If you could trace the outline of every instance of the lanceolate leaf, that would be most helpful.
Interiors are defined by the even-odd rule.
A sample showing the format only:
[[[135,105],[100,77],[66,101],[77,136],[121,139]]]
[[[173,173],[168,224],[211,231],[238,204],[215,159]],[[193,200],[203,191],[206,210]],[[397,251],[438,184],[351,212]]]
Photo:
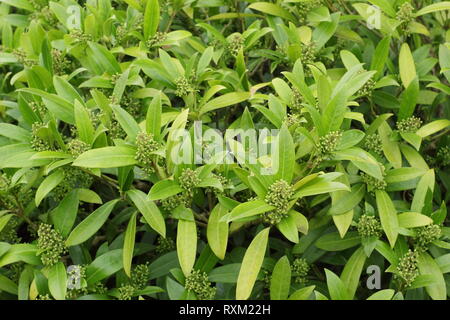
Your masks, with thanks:
[[[287,257],[283,256],[277,263],[274,268],[271,279],[270,286],[270,294],[271,300],[286,300],[288,296],[289,292],[290,285],[291,279],[291,270],[290,263]]]
[[[153,201],[149,200],[143,192],[139,190],[130,190],[126,193],[130,198],[134,204],[142,214],[144,218],[149,225],[153,229],[157,232],[163,237],[165,237],[166,231],[166,227],[164,219],[160,211]]]
[[[252,241],[247,249],[243,259],[241,267],[238,278],[236,292],[236,299],[241,300],[245,300],[249,298],[258,274],[260,270],[266,250],[268,239],[269,232],[270,228],[266,228],[259,232]]]
[[[391,199],[388,194],[384,191],[376,191],[376,199],[378,211],[383,229],[390,243],[391,247],[394,247],[398,234],[398,219],[397,212]]]
[[[196,226],[195,222],[186,220],[182,220],[178,220],[177,235],[177,253],[179,262],[185,276],[187,277],[191,272],[195,262],[196,257],[197,243],[197,235]]]

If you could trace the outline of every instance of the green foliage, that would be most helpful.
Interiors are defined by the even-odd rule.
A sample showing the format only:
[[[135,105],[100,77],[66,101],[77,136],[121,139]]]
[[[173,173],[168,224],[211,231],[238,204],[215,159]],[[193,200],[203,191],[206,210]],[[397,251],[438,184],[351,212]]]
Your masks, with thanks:
[[[448,1],[226,1],[105,0],[93,1],[3,0],[0,9],[0,299],[60,300],[65,299],[170,299],[229,300],[238,299],[343,300],[370,299],[448,299],[450,280],[450,230],[447,210],[450,200],[450,41]],[[369,269],[375,265],[381,270],[379,291],[369,289]]]

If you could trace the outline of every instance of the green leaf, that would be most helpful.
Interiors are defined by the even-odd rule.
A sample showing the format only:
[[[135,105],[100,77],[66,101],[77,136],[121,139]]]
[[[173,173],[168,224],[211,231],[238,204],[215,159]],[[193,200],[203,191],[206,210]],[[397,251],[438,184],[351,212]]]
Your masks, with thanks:
[[[210,111],[211,111],[222,108],[232,105],[234,105],[249,99],[251,97],[251,93],[249,92],[232,92],[223,95],[219,97],[213,99],[209,101],[204,105],[200,107],[200,114],[204,114]]]
[[[151,228],[161,235],[164,238],[166,233],[166,228],[164,218],[161,213],[159,209],[153,201],[149,200],[145,193],[139,190],[135,189],[136,190],[131,190],[127,191],[127,194],[134,204],[142,214],[144,218]]]
[[[222,260],[225,258],[226,251],[228,239],[228,223],[225,221],[221,221],[222,217],[229,211],[219,203],[214,208],[211,212],[208,219],[207,232],[207,237],[208,243],[211,249],[218,258]]]
[[[165,199],[172,196],[177,194],[183,191],[183,190],[179,185],[178,183],[173,180],[161,180],[154,184],[150,190],[148,197],[151,200],[158,200]]]
[[[339,160],[348,160],[352,162],[356,167],[368,174],[380,180],[383,180],[382,172],[379,164],[377,160],[371,155],[367,152],[360,148],[356,147],[353,147],[348,149],[334,152],[334,159]]]
[[[85,107],[77,100],[76,100],[74,104],[74,109],[75,121],[77,129],[77,132],[79,136],[80,140],[90,145],[92,144],[94,136],[94,129],[92,124],[90,118],[89,114]]]
[[[272,274],[270,284],[270,300],[286,300],[288,297],[291,281],[291,269],[289,260],[287,256],[283,256],[283,257],[279,259],[274,268]]]
[[[14,295],[18,295],[18,287],[15,282],[11,280],[5,276],[1,274],[0,275],[0,291],[8,292],[9,293]]]
[[[122,72],[120,66],[111,52],[101,45],[93,42],[88,42],[88,47],[86,50],[86,55],[94,68],[94,72],[99,75],[101,75],[105,72],[107,72],[111,75],[117,74]]]
[[[123,265],[124,271],[128,277],[131,277],[131,267],[134,250],[136,230],[136,220],[137,212],[134,212],[131,217],[128,224],[127,228],[125,232],[123,250]]]
[[[186,220],[178,220],[177,234],[177,238],[176,242],[178,259],[183,272],[186,277],[190,274],[194,265],[196,257],[197,243],[197,231],[195,222]]]
[[[341,198],[336,203],[332,205],[328,213],[331,215],[340,215],[345,213],[351,210],[357,206],[361,201],[366,193],[366,189],[364,184],[358,184],[353,186],[351,192],[346,194],[345,196]]]
[[[399,111],[398,120],[402,120],[408,118],[413,115],[414,111],[419,95],[419,82],[417,78],[411,80],[403,93],[400,98],[400,109]]]
[[[447,294],[446,283],[443,275],[438,265],[434,259],[426,252],[422,252],[419,256],[418,266],[421,275],[432,275],[434,282],[426,287],[427,292],[433,300],[447,300]]]
[[[75,222],[78,211],[79,199],[77,189],[67,194],[64,198],[58,205],[55,209],[50,212],[50,216],[54,224],[56,230],[59,231],[64,238],[68,236]]]
[[[227,217],[229,222],[240,219],[251,217],[271,210],[276,208],[267,204],[262,200],[255,200],[253,201],[247,202],[240,204],[233,209]]]
[[[148,0],[145,7],[144,18],[144,38],[147,40],[156,34],[158,28],[160,17],[160,11],[159,4],[158,0]]]
[[[231,263],[216,268],[211,271],[208,276],[208,277],[211,282],[224,283],[236,283],[238,278],[239,271],[241,267],[241,263]]]
[[[294,16],[288,11],[280,6],[276,4],[265,2],[255,2],[246,7],[249,9],[253,9],[268,14],[280,17],[290,21],[295,22],[296,20]]]
[[[299,235],[298,237],[299,230],[297,224],[297,218],[301,219],[302,218],[297,216],[302,216],[301,214],[293,210],[292,210],[290,211],[289,211],[287,216],[282,219],[277,225],[277,227],[284,236],[289,240],[294,243],[298,243],[299,241]]]
[[[288,300],[308,300],[311,296],[315,288],[314,284],[313,286],[309,286],[304,288],[299,289],[290,295]]]
[[[160,133],[161,127],[161,116],[162,110],[161,97],[161,93],[160,93],[154,97],[149,106],[148,109],[146,117],[146,129],[147,133],[152,134],[155,140],[159,140]]]
[[[119,200],[115,199],[108,202],[98,208],[87,217],[74,228],[68,237],[66,241],[66,246],[74,246],[84,242],[94,235],[102,226],[106,221],[115,205]]]
[[[417,17],[426,14],[434,12],[441,11],[450,10],[450,2],[448,1],[443,1],[441,2],[432,4],[420,9],[420,10],[415,13],[416,18]]]
[[[450,120],[446,119],[439,119],[426,124],[416,131],[416,134],[421,137],[424,138],[433,134],[450,126]]]
[[[383,75],[383,71],[387,60],[389,55],[389,50],[391,41],[391,37],[384,37],[378,44],[373,55],[370,69],[373,70],[377,71],[376,76],[374,77],[379,78]]]
[[[413,228],[420,227],[432,224],[433,220],[429,217],[425,215],[415,212],[405,212],[398,215],[398,221],[399,227],[406,228]]]
[[[114,105],[112,107],[116,118],[120,125],[124,130],[131,141],[135,140],[137,134],[141,131],[139,126],[132,116],[122,108],[120,106]]]
[[[55,299],[56,300],[65,300],[66,293],[67,289],[67,275],[65,267],[62,262],[58,262],[58,263],[52,266],[49,271],[48,276],[48,285],[50,292]]]
[[[433,169],[430,169],[422,176],[417,185],[413,200],[411,206],[411,211],[417,212],[421,213],[424,207],[425,207],[425,203],[428,192],[433,193],[434,189],[435,179],[435,174]]]
[[[351,296],[344,282],[335,274],[331,271],[327,269],[325,269],[326,279],[329,293],[332,300],[351,300]]]
[[[385,289],[377,292],[376,292],[367,298],[367,300],[391,300],[393,297],[395,293],[395,290],[391,289]]]
[[[375,193],[376,195],[376,201],[380,218],[381,224],[386,235],[392,248],[393,248],[397,239],[399,223],[398,222],[397,212],[391,199],[388,194],[384,191],[377,190]]]
[[[253,287],[263,262],[264,257],[266,250],[270,228],[266,228],[259,232],[252,241],[248,247],[245,253],[239,273],[237,284],[236,293],[236,300],[245,300],[249,298],[251,294]]]
[[[31,135],[29,131],[18,126],[7,123],[0,123],[0,135],[11,139],[23,142],[27,142],[30,141]]]
[[[338,232],[333,232],[322,236],[316,241],[315,246],[320,249],[327,251],[341,251],[356,246],[362,242],[357,232],[348,232],[343,239]]]
[[[36,191],[35,199],[35,203],[38,207],[41,202],[50,192],[52,190],[64,179],[64,175],[62,170],[58,170],[53,173],[45,178],[41,183]]]
[[[293,140],[291,135],[289,131],[286,126],[283,126],[280,131],[275,142],[275,147],[274,151],[275,159],[273,165],[275,168],[275,180],[282,179],[289,183],[292,181],[295,161],[295,148]]]
[[[79,156],[73,163],[74,167],[75,166],[90,168],[109,168],[122,167],[127,166],[134,165],[138,162],[135,159],[135,149],[131,147],[125,146],[114,146],[110,147],[106,147],[94,149],[89,150]]]
[[[107,252],[101,255],[94,260],[91,264],[87,266],[86,271],[86,278],[88,285],[94,284],[110,276],[123,268],[123,260],[122,262],[123,250],[121,249],[116,249]]]
[[[401,47],[399,57],[399,67],[400,77],[405,88],[408,88],[410,84],[417,76],[415,64],[409,45],[405,42]]]
[[[353,254],[347,262],[343,270],[340,278],[345,285],[349,294],[349,298],[353,299],[357,289],[366,258],[366,255],[363,248],[359,247]]]

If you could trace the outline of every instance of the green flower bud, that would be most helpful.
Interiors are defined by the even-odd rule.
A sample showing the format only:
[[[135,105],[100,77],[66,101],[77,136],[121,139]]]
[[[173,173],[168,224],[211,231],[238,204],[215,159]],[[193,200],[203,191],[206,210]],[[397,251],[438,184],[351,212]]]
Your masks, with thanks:
[[[380,237],[381,235],[382,229],[381,224],[379,221],[376,217],[369,215],[365,214],[360,217],[360,218],[357,225],[357,230],[359,235],[363,238],[376,237]]]
[[[135,266],[132,271],[131,274],[131,283],[134,288],[138,290],[141,290],[145,288],[150,280],[150,274],[149,265],[150,264],[146,263],[144,264],[140,264]]]
[[[71,30],[70,31],[70,36],[75,44],[79,44],[88,45],[86,44],[90,41],[92,41],[92,36],[83,32],[82,30],[78,29],[73,29]]]
[[[296,126],[294,125],[299,125],[301,123],[301,119],[302,119],[300,115],[296,114],[290,114],[285,118],[284,123],[285,123],[287,127]]]
[[[185,96],[194,91],[194,90],[191,85],[191,84],[187,78],[183,76],[181,76],[175,80],[176,89],[175,94],[176,96],[181,97]]]
[[[173,251],[176,248],[175,243],[173,239],[168,237],[165,238],[160,236],[157,240],[156,252],[160,255]]]
[[[373,193],[378,190],[384,190],[387,186],[387,182],[384,180],[380,180],[370,175],[363,172],[361,172],[360,175],[362,179],[363,182],[367,185],[367,189],[368,191]]]
[[[156,32],[156,34],[149,39],[146,44],[148,48],[159,46],[167,39],[167,33],[161,32]]]
[[[244,39],[241,34],[236,33],[228,39],[226,47],[227,51],[233,56],[237,56],[238,55],[240,50],[243,48],[244,44]]]
[[[179,183],[181,187],[187,194],[192,195],[193,193],[193,189],[197,187],[197,186],[201,181],[199,177],[197,172],[189,168],[187,168],[182,171],[180,176],[179,177]]]
[[[28,58],[26,52],[22,49],[14,49],[11,53],[15,56],[19,63],[27,67],[31,67],[30,68],[35,65],[37,65],[37,61]]]
[[[172,211],[180,205],[182,204],[189,208],[190,204],[190,197],[188,194],[184,193],[180,193],[180,194],[175,195],[162,200],[161,199],[161,204],[164,210],[171,212]]]
[[[18,226],[19,227],[20,223],[20,219],[16,216],[12,216],[8,221],[7,223],[0,232],[0,242],[6,242],[10,244],[13,244],[20,243],[21,239],[22,238],[18,236],[17,231]]]
[[[135,291],[135,288],[131,285],[123,285],[118,289],[119,293],[119,295],[118,299],[121,300],[131,300],[134,295]]]
[[[420,128],[422,124],[422,120],[420,118],[413,116],[410,117],[397,122],[397,127],[400,132],[409,132],[414,133]]]
[[[295,277],[295,282],[300,283],[304,283],[306,282],[306,278],[310,270],[310,267],[306,259],[302,258],[297,258],[293,261],[292,266],[292,276]]]
[[[374,79],[370,78],[357,92],[355,95],[358,97],[362,97],[371,96],[373,91],[375,87],[376,82]]]
[[[291,109],[293,113],[298,114],[302,113],[301,112],[303,100],[303,96],[301,94],[298,89],[294,88],[292,91],[291,105]]]
[[[148,174],[150,174],[154,172],[152,164],[155,159],[155,155],[151,153],[157,150],[160,146],[160,144],[154,140],[152,134],[148,134],[144,132],[140,132],[136,137],[136,144],[137,148],[135,158],[142,167],[144,171]]]
[[[45,151],[50,151],[53,149],[49,142],[48,141],[43,139],[39,134],[39,131],[47,126],[42,123],[38,122],[36,122],[32,124],[32,131],[31,146],[34,150],[38,152]]]
[[[52,193],[55,200],[58,201],[62,199],[68,193],[74,189],[79,188],[89,189],[93,181],[93,177],[88,173],[77,167],[67,166],[62,167],[64,177],[62,181],[58,186],[53,189]]]
[[[416,250],[421,251],[426,251],[428,248],[429,244],[430,244],[441,237],[441,233],[442,231],[440,226],[435,224],[431,224],[426,226],[417,228],[415,229],[416,233],[416,235],[414,238],[414,243]]]
[[[75,158],[76,158],[83,153],[90,149],[90,146],[86,143],[85,142],[78,139],[72,139],[67,145],[68,150],[71,155]]]
[[[52,53],[52,66],[54,74],[59,75],[63,75],[71,72],[71,70],[73,67],[72,63],[66,56],[63,52],[56,49],[53,49],[51,55]]]
[[[306,66],[307,64],[311,64],[315,62],[318,54],[318,51],[314,42],[312,41],[306,44],[302,43],[301,48],[301,60],[303,65]]]
[[[418,264],[418,254],[416,251],[408,250],[408,252],[400,259],[396,269],[398,277],[403,281],[406,287],[409,287],[417,277],[419,275]]]
[[[206,272],[202,272],[199,270],[193,270],[190,275],[186,278],[185,282],[185,286],[186,290],[190,291],[196,294],[196,295],[199,300],[211,300],[214,298],[216,291],[216,287],[211,287],[211,283],[208,278]]]
[[[263,215],[263,219],[266,223],[277,224],[287,215],[289,207],[289,199],[293,196],[294,192],[291,186],[285,181],[285,180],[281,179],[276,181],[270,186],[268,191],[265,197],[265,201],[267,204],[275,207],[274,211],[267,212]]]
[[[317,146],[319,153],[320,154],[329,154],[336,150],[336,149],[339,144],[342,134],[340,131],[332,131],[321,137],[320,136],[319,141]]]
[[[450,146],[446,146],[439,148],[439,149],[437,153],[437,158],[439,162],[443,166],[450,166]]]
[[[39,250],[39,254],[41,258],[42,263],[46,266],[52,266],[60,261],[62,255],[66,253],[66,249],[64,239],[58,231],[54,230],[52,226],[48,224],[40,223],[38,230],[38,239],[37,246]]]
[[[29,106],[36,115],[38,115],[42,120],[46,114],[47,110],[45,106],[42,102],[41,102],[32,101],[28,103]]]
[[[271,278],[271,272],[269,270],[262,268],[263,277],[262,281],[264,284],[264,288],[268,289],[270,288]]]
[[[404,2],[399,8],[396,14],[396,20],[400,22],[399,28],[404,32],[407,32],[408,24],[414,20],[414,8],[411,4],[410,2]]]
[[[321,6],[322,4],[322,0],[303,0],[305,1],[295,2],[295,8],[299,16],[299,20],[300,24],[305,24],[307,23],[307,19],[308,13],[312,10]]]
[[[382,142],[381,137],[377,134],[373,134],[366,136],[364,143],[364,148],[365,146],[366,150],[371,151],[377,154],[381,155],[383,151],[382,146]]]
[[[50,296],[49,294],[42,295],[40,294],[34,299],[37,300],[53,300]]]
[[[112,119],[110,124],[109,133],[110,137],[113,139],[125,139],[127,135],[116,119]]]

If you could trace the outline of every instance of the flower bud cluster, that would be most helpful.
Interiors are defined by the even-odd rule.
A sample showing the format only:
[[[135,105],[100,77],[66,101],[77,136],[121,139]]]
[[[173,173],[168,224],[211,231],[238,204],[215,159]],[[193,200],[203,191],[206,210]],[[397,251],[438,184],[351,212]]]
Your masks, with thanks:
[[[432,224],[430,225],[425,226],[417,228],[416,229],[416,234],[414,238],[414,243],[416,250],[421,251],[426,251],[428,248],[429,244],[430,244],[441,237],[442,230],[440,226],[436,224]]]
[[[422,124],[422,120],[420,118],[413,116],[410,117],[397,122],[397,127],[400,132],[413,133],[414,133],[420,128]]]
[[[39,254],[41,258],[42,263],[46,266],[52,266],[60,261],[62,255],[66,253],[66,249],[63,237],[61,235],[58,231],[54,230],[52,226],[48,224],[40,223],[38,230],[38,238],[37,245]]]
[[[164,238],[160,236],[157,240],[156,253],[158,253],[160,255],[173,251],[176,247],[175,248],[175,243],[173,239],[168,237]]]
[[[382,142],[381,137],[377,134],[373,134],[366,136],[366,137],[364,141],[364,148],[365,146],[366,150],[371,151],[377,154],[381,155],[383,151],[382,146]]]
[[[160,144],[154,140],[153,135],[145,132],[140,132],[136,137],[136,146],[137,148],[135,158],[142,167],[144,171],[148,174],[154,173],[153,167],[152,169],[152,164],[155,159],[155,155],[152,153],[160,147]]]
[[[271,211],[267,212],[262,216],[264,221],[273,225],[277,224],[287,215],[289,207],[289,201],[294,193],[292,186],[288,184],[285,180],[281,179],[276,181],[270,186],[268,191],[265,197],[265,201],[267,204],[275,207],[275,209]]]
[[[406,287],[409,287],[417,277],[419,275],[418,264],[418,254],[416,251],[408,250],[408,252],[400,259],[396,269],[398,277],[403,281]]]
[[[359,235],[363,238],[376,237],[380,237],[381,235],[382,229],[381,224],[377,218],[371,215],[365,214],[360,217],[360,218],[357,225],[357,230]]]
[[[293,261],[292,266],[292,274],[295,279],[296,284],[297,283],[304,283],[306,282],[306,278],[310,270],[310,267],[306,259],[302,258],[297,258]]]
[[[212,300],[214,297],[216,292],[216,288],[211,286],[211,282],[210,282],[206,273],[199,270],[193,270],[190,275],[186,278],[185,282],[185,286],[186,290],[190,291],[196,294],[197,298],[200,300]]]

